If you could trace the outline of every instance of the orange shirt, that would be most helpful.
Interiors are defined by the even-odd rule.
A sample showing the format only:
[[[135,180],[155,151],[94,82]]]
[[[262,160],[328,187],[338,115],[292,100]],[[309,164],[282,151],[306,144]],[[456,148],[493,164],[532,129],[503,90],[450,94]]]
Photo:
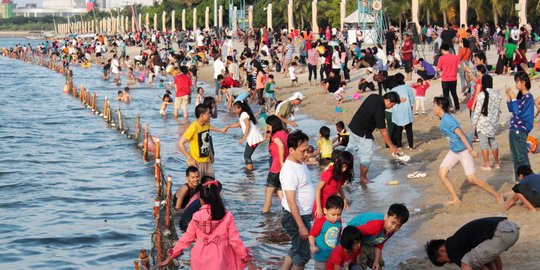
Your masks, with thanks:
[[[462,61],[470,61],[472,57],[472,50],[470,48],[466,48],[462,47],[463,48],[460,48],[458,55],[459,60]]]
[[[458,31],[458,35],[460,39],[462,38],[466,38],[466,29],[462,28],[461,27]]]

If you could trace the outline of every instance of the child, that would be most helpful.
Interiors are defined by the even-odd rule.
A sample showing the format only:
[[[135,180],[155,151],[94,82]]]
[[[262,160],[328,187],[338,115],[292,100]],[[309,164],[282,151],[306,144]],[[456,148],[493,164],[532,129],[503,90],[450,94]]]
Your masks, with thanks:
[[[321,155],[319,159],[321,163],[330,161],[332,153],[333,148],[332,147],[332,143],[329,138],[330,136],[330,130],[328,127],[324,126],[320,128],[319,133],[320,138],[317,142],[317,151],[310,155],[313,156],[317,156]]]
[[[336,106],[342,105],[341,104],[342,100],[343,100],[346,93],[345,90],[346,83],[347,82],[344,81],[340,82],[340,87],[337,91],[333,93],[334,100],[336,100]]]
[[[341,237],[340,245],[333,249],[326,263],[326,270],[343,269],[356,269],[351,266],[356,264],[361,253],[362,241],[363,236],[356,226],[347,226],[343,231]]]
[[[504,60],[505,62],[503,74],[509,75],[512,70],[513,60],[515,51],[519,48],[515,45],[512,39],[508,39],[508,43],[504,46],[504,51],[500,54],[504,55]]]
[[[124,90],[124,94],[122,96],[122,101],[128,103],[131,101],[131,97],[129,93],[130,91],[129,87],[125,87]]]
[[[219,266],[223,269],[237,270],[241,270],[247,265],[249,269],[255,269],[249,249],[244,246],[234,221],[233,215],[225,209],[219,191],[220,183],[212,177],[207,177],[208,181],[201,184],[200,199],[202,205],[200,210],[195,213],[186,231],[173,248],[169,250],[167,258],[163,262],[159,264],[159,268],[167,266],[172,259],[177,257],[194,242],[191,252],[191,260],[190,264],[192,269],[203,269],[209,266]]]
[[[133,70],[133,68],[129,68],[128,70],[127,79],[128,80],[127,84],[130,85],[136,84],[137,80],[134,75]]]
[[[159,87],[160,89],[164,87],[164,81],[162,78],[159,82]]]
[[[117,94],[117,97],[114,99],[117,101],[122,101],[123,95],[123,91],[119,90]]]
[[[422,109],[422,114],[426,114],[425,107],[425,94],[430,85],[428,81],[424,81],[422,78],[418,78],[417,83],[413,84],[412,87],[416,90],[415,101],[416,99],[415,106],[415,115],[418,115],[418,110],[420,106]]]
[[[372,67],[368,67],[366,70],[366,74],[361,80],[358,85],[358,91],[359,93],[363,93],[367,89],[369,88],[371,91],[375,91],[375,87],[373,82],[374,80],[373,68]]]
[[[180,211],[186,208],[191,202],[199,197],[198,193],[200,189],[200,177],[199,170],[193,166],[189,166],[186,170],[186,183],[179,187],[175,193],[173,197],[173,204],[176,210]]]
[[[265,97],[266,97],[265,101],[265,105],[267,113],[271,113],[275,111],[276,102],[275,93],[279,90],[275,89],[274,75],[270,74],[267,79],[265,87]]]
[[[335,195],[328,198],[325,205],[324,211],[324,215],[317,219],[315,221],[309,235],[310,250],[315,260],[315,270],[324,269],[329,256],[333,249],[337,246],[342,226],[341,221],[341,216],[344,206],[344,202],[342,198],[336,195]]]
[[[334,149],[339,150],[343,150],[348,146],[349,140],[349,134],[347,130],[345,128],[344,122],[339,120],[336,124],[336,129],[338,133],[338,135],[331,141],[334,145]]]
[[[308,165],[318,165],[319,163],[315,155],[313,155],[315,151],[313,146],[311,145],[309,145],[306,151],[307,153],[307,154],[304,160],[304,163]]]
[[[171,92],[168,90],[166,90],[166,92],[163,97],[162,99],[162,103],[160,109],[160,115],[165,115],[165,110],[168,104],[173,104],[173,101],[170,95],[171,95]]]
[[[329,166],[326,170],[321,173],[320,179],[321,179],[316,189],[315,201],[313,209],[315,218],[319,218],[323,216],[323,210],[322,206],[326,205],[326,200],[331,196],[339,194],[343,200],[345,205],[345,208],[348,209],[348,205],[342,187],[345,182],[352,182],[354,159],[353,155],[347,151],[343,151],[333,160],[334,164]]]
[[[349,222],[348,226],[356,226],[363,235],[362,244],[362,249],[359,262],[358,262],[363,269],[370,267],[372,269],[381,269],[381,266],[384,266],[384,262],[382,258],[382,250],[385,243],[395,233],[408,221],[409,216],[409,212],[407,208],[404,204],[398,204],[396,203],[391,205],[386,214],[370,212],[363,213],[355,217]]]
[[[296,72],[296,66],[297,66],[296,62],[292,62],[290,67],[288,67],[289,76],[291,80],[291,87],[298,86],[299,86],[298,81],[298,79],[295,72]]]
[[[204,99],[204,89],[202,87],[198,87],[197,90],[197,96],[195,106],[196,106],[202,103]]]

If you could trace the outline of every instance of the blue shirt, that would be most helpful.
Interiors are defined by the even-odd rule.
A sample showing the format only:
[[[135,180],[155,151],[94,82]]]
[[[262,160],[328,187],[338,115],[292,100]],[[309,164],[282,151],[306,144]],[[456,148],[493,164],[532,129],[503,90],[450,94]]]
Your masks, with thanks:
[[[313,255],[316,262],[326,262],[328,259],[333,249],[339,244],[339,240],[342,226],[341,221],[339,221],[332,223],[324,217],[317,219],[313,225],[310,235],[314,236],[314,238],[316,234],[315,243],[319,250],[319,251]]]
[[[384,232],[384,214],[380,213],[372,212],[366,212],[355,217],[346,225],[350,226],[354,226],[359,228],[363,235],[362,245],[374,246],[383,245],[386,240],[393,235],[386,235]]]
[[[528,93],[518,100],[514,100],[507,103],[508,110],[512,113],[509,129],[515,131],[522,131],[528,133],[532,130],[534,121],[534,98],[532,94]]]
[[[405,98],[407,100],[395,105],[392,109],[392,122],[399,126],[404,126],[408,124],[413,122],[413,118],[412,107],[415,103],[415,95],[412,88],[407,85],[401,85],[392,89],[392,92],[396,92],[401,98]]]
[[[448,140],[450,144],[450,151],[457,153],[462,151],[467,150],[467,148],[458,135],[453,131],[457,128],[460,128],[460,126],[456,119],[448,113],[445,113],[442,118],[439,129],[442,133]],[[465,135],[471,146],[472,146],[471,140]]]
[[[540,192],[540,175],[538,174],[531,174],[526,176],[521,180],[519,182],[520,185],[526,185],[530,187],[532,189],[537,192]]]
[[[425,61],[422,61],[421,64],[422,68],[423,67],[429,76],[437,74],[436,73],[434,67],[432,65]]]

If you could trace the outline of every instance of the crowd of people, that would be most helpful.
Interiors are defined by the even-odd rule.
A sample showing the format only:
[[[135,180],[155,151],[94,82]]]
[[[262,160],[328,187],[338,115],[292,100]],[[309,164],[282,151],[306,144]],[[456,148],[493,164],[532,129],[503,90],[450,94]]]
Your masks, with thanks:
[[[180,217],[180,228],[185,232],[160,266],[165,266],[194,242],[191,252],[191,267],[220,265],[222,269],[255,269],[250,250],[242,243],[231,212],[226,210],[220,195],[221,183],[214,178],[214,154],[211,131],[224,133],[233,128],[241,128],[243,134],[238,143],[245,144],[244,157],[246,170],[254,170],[252,154],[266,139],[271,162],[269,166],[262,213],[271,211],[273,195],[277,193],[282,210],[282,227],[291,240],[291,246],[285,257],[282,269],[303,269],[313,256],[317,269],[383,269],[382,250],[385,242],[409,220],[409,211],[403,204],[393,203],[386,213],[365,212],[350,220],[347,227],[342,228],[341,213],[350,206],[342,186],[352,183],[355,159],[359,162],[360,183],[369,184],[368,172],[375,150],[374,130],[378,130],[385,144],[396,158],[403,152],[402,133],[406,132],[408,148],[414,149],[413,121],[430,110],[440,119],[440,131],[449,140],[450,148],[440,166],[438,175],[451,197],[449,204],[460,203],[460,198],[448,176],[450,170],[460,163],[469,182],[491,194],[498,203],[504,203],[504,196],[476,175],[474,142],[478,141],[483,160],[481,170],[500,169],[499,150],[495,136],[499,131],[500,104],[503,97],[493,86],[493,74],[512,74],[517,92],[510,87],[504,89],[508,110],[512,115],[509,127],[509,141],[515,175],[514,195],[506,204],[507,209],[521,201],[531,211],[540,206],[540,178],[532,172],[528,157],[527,138],[533,127],[540,103],[531,95],[531,80],[540,70],[540,50],[529,62],[525,54],[535,38],[526,26],[518,28],[498,27],[495,32],[488,26],[462,26],[456,30],[452,27],[423,27],[418,36],[412,30],[399,33],[392,26],[385,35],[385,46],[365,47],[362,31],[356,31],[356,40],[346,40],[343,33],[329,29],[317,35],[309,29],[286,31],[261,28],[246,32],[216,31],[167,32],[145,31],[110,37],[98,35],[90,41],[74,38],[47,41],[35,48],[25,45],[4,49],[2,53],[35,54],[62,62],[63,66],[78,65],[89,67],[91,62],[103,67],[103,78],[121,86],[126,79],[124,91],[119,91],[117,101],[131,101],[129,85],[147,84],[165,91],[159,109],[160,115],[166,115],[168,105],[174,104],[173,115],[178,118],[178,110],[182,110],[184,120],[189,118],[188,105],[195,99],[194,119],[179,139],[178,146],[187,163],[186,182],[174,193],[174,206]],[[487,218],[469,223],[448,239],[432,241],[425,247],[430,259],[436,266],[451,262],[474,269],[501,269],[499,253],[513,246],[519,235],[519,226],[505,218]],[[336,100],[336,108],[347,98],[345,87],[350,84],[352,72],[361,74],[356,94],[379,90],[376,94],[367,95],[347,126],[341,121],[336,123],[337,137],[332,139],[330,128],[324,126],[319,129],[320,140],[310,146],[308,135],[296,128],[295,113],[307,96],[299,90],[283,101],[278,96],[283,86],[295,90],[300,85],[320,85],[320,93]],[[216,129],[211,123],[222,103],[226,111],[238,115],[238,123]],[[198,68],[213,64],[214,87],[207,89],[197,87]],[[468,104],[472,131],[465,131],[454,116],[461,111],[460,103]],[[441,80],[442,96],[434,99],[432,108],[425,94],[437,80]],[[417,46],[426,43],[436,54],[432,62],[417,56]],[[314,185],[307,168],[311,164],[322,165],[319,183]],[[497,46],[498,64],[488,65],[486,55],[492,42]],[[290,78],[290,85],[276,85],[277,76]],[[127,50],[133,47],[140,50],[132,59]],[[308,72],[308,81],[303,81],[297,74]],[[476,253],[497,250],[480,258]],[[457,80],[464,98],[458,97]],[[260,108],[256,114],[250,107]],[[493,165],[489,159],[489,152],[493,157]],[[456,54],[455,44],[460,44]],[[413,82],[414,72],[418,78]]]

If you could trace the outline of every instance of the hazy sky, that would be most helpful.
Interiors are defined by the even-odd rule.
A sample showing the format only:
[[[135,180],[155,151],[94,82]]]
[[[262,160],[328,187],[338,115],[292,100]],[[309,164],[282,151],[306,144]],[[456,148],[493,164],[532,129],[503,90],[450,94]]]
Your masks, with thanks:
[[[27,3],[34,3],[38,5],[38,6],[42,6],[42,0],[12,0],[13,2],[19,6],[23,6]]]

